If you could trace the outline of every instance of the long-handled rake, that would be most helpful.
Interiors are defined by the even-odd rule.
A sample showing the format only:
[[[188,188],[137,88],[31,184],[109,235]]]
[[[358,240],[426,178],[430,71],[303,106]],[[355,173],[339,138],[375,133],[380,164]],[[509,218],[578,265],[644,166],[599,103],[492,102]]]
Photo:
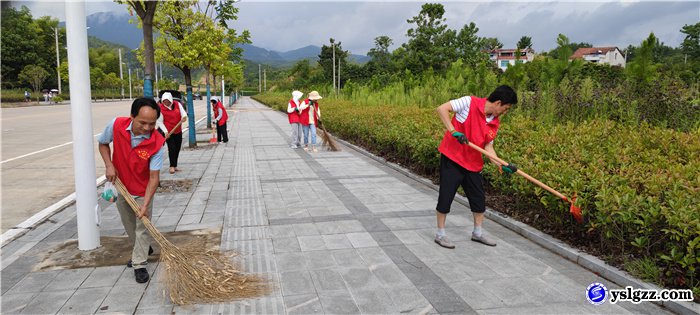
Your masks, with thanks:
[[[579,223],[583,222],[583,219],[580,207],[575,206],[576,194],[571,199],[543,183],[519,169],[515,172],[531,182],[553,194],[565,201],[570,203],[570,212],[576,220]],[[508,163],[494,155],[470,142],[467,144],[472,148],[476,150],[490,158],[506,166]]]
[[[154,226],[147,216],[143,216],[141,220],[154,239],[161,247],[160,261],[165,263],[165,280],[171,301],[181,305],[197,303],[212,303],[230,301],[235,299],[255,297],[267,294],[270,288],[267,282],[260,277],[242,274],[231,261],[231,255],[226,255],[218,251],[205,251],[195,248],[179,248],[166,239]],[[116,187],[135,213],[139,214],[139,206],[121,181],[117,178]]]
[[[174,131],[175,130],[179,128],[183,121],[181,119],[165,136],[166,140],[167,139],[171,136]]]
[[[327,131],[323,125],[319,121],[319,125],[318,125],[323,132],[321,135],[322,141],[322,145],[328,145],[330,149],[330,151],[340,151],[340,149],[336,142],[333,138]]]

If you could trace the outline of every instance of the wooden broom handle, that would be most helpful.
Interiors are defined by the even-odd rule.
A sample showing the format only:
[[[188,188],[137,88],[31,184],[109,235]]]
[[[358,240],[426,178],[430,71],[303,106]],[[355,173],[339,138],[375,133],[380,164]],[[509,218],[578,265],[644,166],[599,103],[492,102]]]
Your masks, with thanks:
[[[182,119],[166,134],[165,139],[166,137],[166,139],[170,137],[168,136],[171,136],[174,130],[176,130],[182,123],[183,122]]]
[[[565,196],[547,185],[543,183],[519,169],[515,172],[531,182],[546,190],[551,193],[564,200],[569,201],[569,199]],[[467,144],[472,148],[492,159],[495,160],[503,165],[508,165],[509,163],[492,154],[485,150],[470,142]]]

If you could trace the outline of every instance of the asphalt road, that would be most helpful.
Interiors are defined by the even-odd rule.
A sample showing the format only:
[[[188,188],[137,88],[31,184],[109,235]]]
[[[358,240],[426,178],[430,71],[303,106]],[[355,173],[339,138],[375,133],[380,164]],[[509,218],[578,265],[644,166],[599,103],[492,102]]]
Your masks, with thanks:
[[[0,196],[1,200],[1,228],[3,233],[40,211],[74,192],[74,174],[71,117],[70,106],[63,104],[13,108],[3,108],[1,118],[2,141],[0,154],[1,182]],[[93,135],[100,134],[107,123],[117,116],[128,116],[132,101],[94,102],[92,109],[93,123]],[[104,174],[103,162],[97,151],[97,137],[94,137],[95,161],[95,179]],[[196,100],[195,105],[195,120],[205,116],[206,110],[205,101]]]

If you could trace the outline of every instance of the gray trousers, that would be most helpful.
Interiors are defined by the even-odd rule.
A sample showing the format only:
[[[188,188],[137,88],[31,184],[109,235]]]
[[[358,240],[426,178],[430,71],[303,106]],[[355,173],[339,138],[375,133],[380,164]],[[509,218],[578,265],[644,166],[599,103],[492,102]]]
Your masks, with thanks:
[[[116,205],[119,212],[122,223],[128,235],[131,244],[133,244],[132,255],[132,264],[134,269],[145,268],[147,262],[149,245],[150,247],[151,238],[142,221],[138,219],[126,200],[123,196],[119,196],[116,202]],[[149,211],[149,220],[152,216],[152,202],[148,205]],[[139,201],[143,197],[139,197],[135,200]]]
[[[297,147],[301,145],[302,129],[302,127],[301,123],[293,123],[291,124],[292,132],[292,141],[291,145]]]

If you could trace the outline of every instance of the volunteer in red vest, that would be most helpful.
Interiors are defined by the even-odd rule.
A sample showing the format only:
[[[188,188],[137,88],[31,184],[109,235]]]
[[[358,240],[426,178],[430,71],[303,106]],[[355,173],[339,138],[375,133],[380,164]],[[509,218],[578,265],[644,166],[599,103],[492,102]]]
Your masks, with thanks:
[[[226,110],[224,107],[223,103],[216,98],[212,98],[211,101],[215,117],[212,121],[217,127],[217,138],[218,142],[228,143],[228,138],[227,125],[228,115]]]
[[[287,111],[288,115],[288,119],[291,126],[292,132],[291,138],[292,138],[291,148],[295,149],[301,147],[301,140],[302,128],[300,116],[301,110],[301,104],[300,100],[304,93],[296,90],[292,92],[292,99],[289,101]]]
[[[468,146],[469,141],[497,157],[494,147],[494,140],[497,134],[500,122],[499,117],[504,114],[517,103],[517,95],[513,89],[508,86],[503,85],[496,88],[488,98],[480,98],[473,96],[465,96],[440,105],[437,109],[438,115],[447,130],[439,147],[441,155],[440,166],[440,185],[438,201],[436,209],[437,223],[437,230],[435,241],[438,245],[451,249],[456,246],[447,238],[445,231],[445,222],[458,187],[461,185],[467,197],[473,217],[474,228],[470,240],[491,246],[496,246],[496,242],[486,236],[482,229],[485,209],[485,195],[482,176],[483,160],[482,154]],[[494,160],[490,160],[505,172],[511,174],[518,170],[513,164],[503,165]],[[454,113],[454,117],[450,118],[450,113]]]
[[[156,122],[160,114],[160,108],[154,100],[149,98],[138,98],[132,104],[130,117],[117,117],[108,124],[99,138],[99,152],[104,162],[106,170],[105,174],[108,181],[113,182],[118,178],[122,181],[130,194],[135,197],[140,206],[138,216],[134,213],[124,198],[118,198],[116,204],[124,227],[133,246],[131,257],[131,262],[134,269],[136,282],[145,284],[149,279],[149,275],[146,269],[147,257],[153,251],[150,247],[150,237],[140,218],[144,216],[151,218],[152,201],[159,183],[160,170],[163,164],[165,139],[161,134],[155,131]],[[113,142],[113,153],[109,145]]]
[[[320,113],[319,106],[317,101],[322,98],[316,90],[309,93],[308,98],[303,101],[300,107],[302,110],[300,114],[300,121],[302,126],[304,141],[304,150],[309,151],[318,152],[316,145],[318,120],[320,117]],[[308,147],[309,141],[309,133],[311,133],[311,148]]]
[[[158,119],[157,124],[158,128],[162,130],[166,135],[180,122],[184,123],[187,119],[187,112],[179,102],[173,99],[171,92],[164,92],[161,98],[161,103],[159,104],[161,115]],[[182,141],[182,124],[179,125],[166,140],[168,148],[168,154],[170,166],[169,173],[173,174],[177,171],[181,171],[178,167],[178,160],[181,149]]]

